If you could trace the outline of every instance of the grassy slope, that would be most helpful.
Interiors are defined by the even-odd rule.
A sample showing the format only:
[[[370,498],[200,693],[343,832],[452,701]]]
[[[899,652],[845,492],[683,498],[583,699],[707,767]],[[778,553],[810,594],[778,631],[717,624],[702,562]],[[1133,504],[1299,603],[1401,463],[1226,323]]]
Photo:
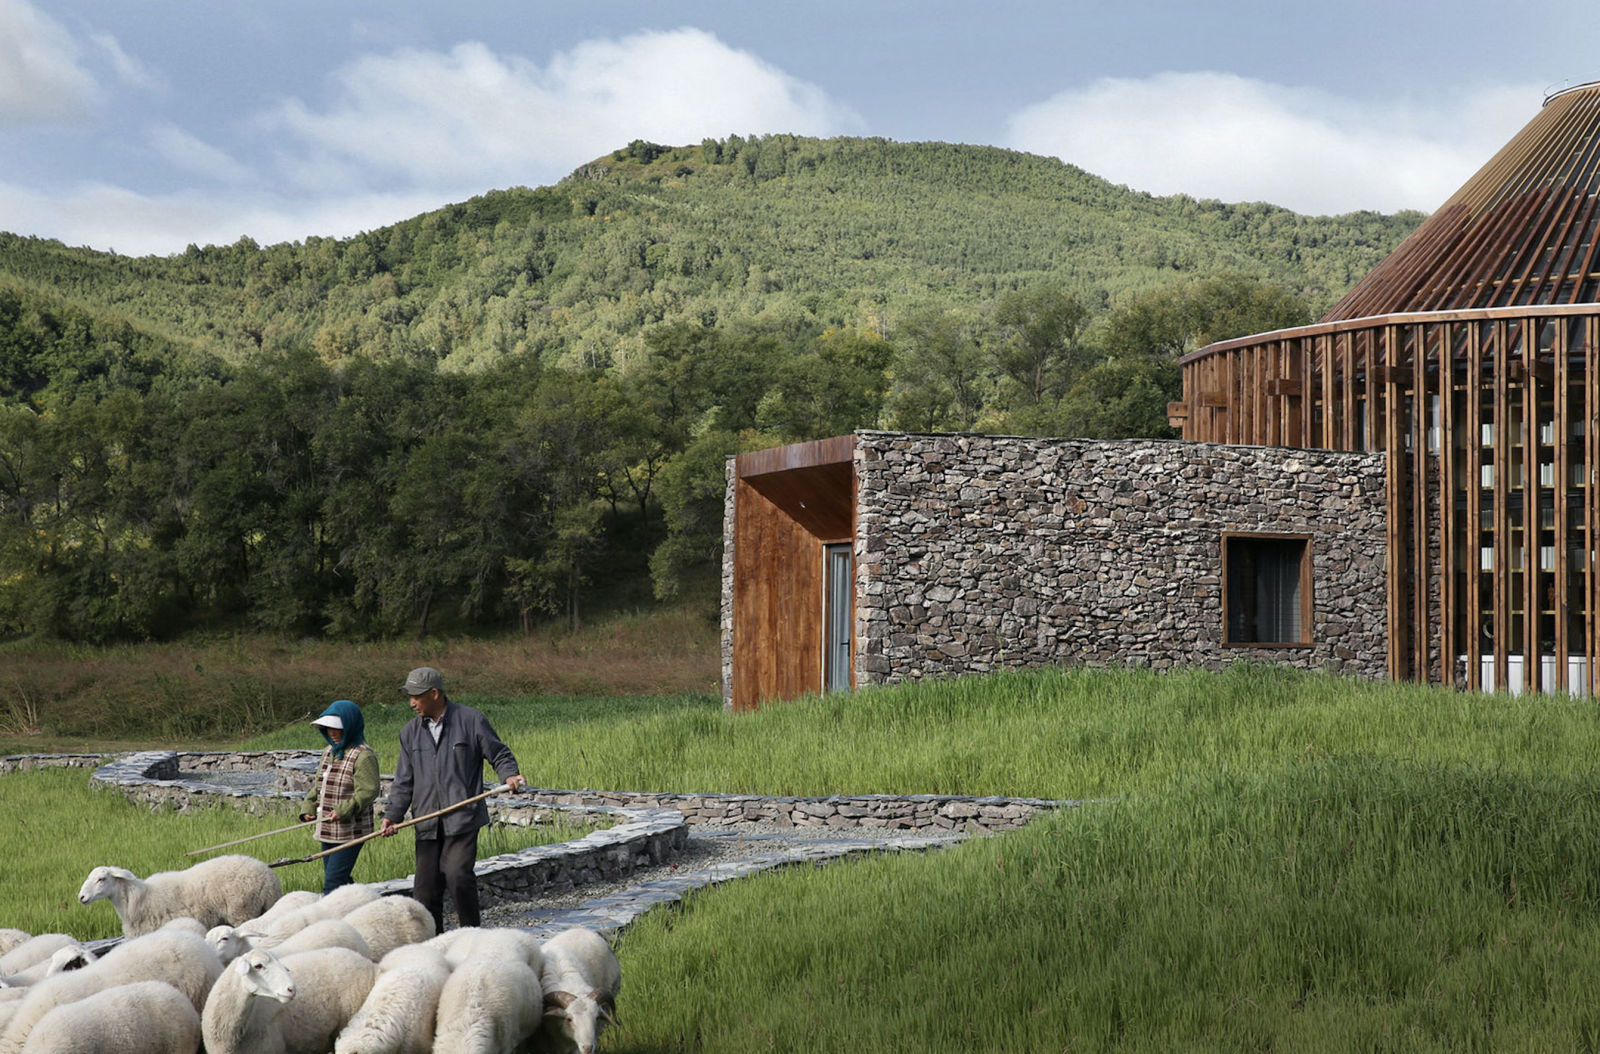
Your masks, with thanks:
[[[623,1024],[605,1042],[610,1051],[872,1050],[1582,1050],[1600,1035],[1590,995],[1600,977],[1600,800],[1592,775],[1600,722],[1592,701],[1477,696],[1240,667],[1224,675],[1057,672],[993,677],[803,701],[742,716],[723,714],[712,697],[583,701],[480,698],[540,784],[808,793],[933,790],[1103,798],[1017,833],[925,857],[900,857],[765,876],[694,896],[681,910],[649,914],[624,937]],[[387,707],[371,711],[380,744],[403,714]]]

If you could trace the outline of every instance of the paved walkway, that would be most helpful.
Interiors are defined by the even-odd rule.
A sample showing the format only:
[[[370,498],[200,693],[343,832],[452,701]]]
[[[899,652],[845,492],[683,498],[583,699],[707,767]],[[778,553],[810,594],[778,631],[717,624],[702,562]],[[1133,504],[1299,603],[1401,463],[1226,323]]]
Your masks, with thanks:
[[[569,927],[582,926],[612,937],[651,908],[680,901],[686,893],[771,869],[805,863],[817,864],[872,852],[922,851],[954,845],[968,837],[960,833],[884,835],[868,835],[839,830],[824,832],[802,829],[791,832],[759,832],[694,829],[689,836],[691,845],[718,859],[703,866],[670,865],[652,869],[635,880],[574,906],[548,907],[535,902],[521,905],[502,904],[485,909],[485,923],[525,927],[543,939]]]

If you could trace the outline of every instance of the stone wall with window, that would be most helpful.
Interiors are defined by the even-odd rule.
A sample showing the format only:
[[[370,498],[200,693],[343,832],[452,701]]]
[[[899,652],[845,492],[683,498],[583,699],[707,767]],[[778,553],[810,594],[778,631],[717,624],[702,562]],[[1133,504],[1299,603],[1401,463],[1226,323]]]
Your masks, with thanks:
[[[1157,441],[1106,441],[862,432],[857,444],[856,684],[864,685],[1050,664],[1220,668],[1240,658],[1382,679],[1387,669],[1385,455]],[[1255,563],[1224,567],[1225,535]],[[1304,553],[1304,596],[1283,563]],[[1224,619],[1230,572],[1236,613],[1231,634]],[[1289,605],[1302,605],[1303,620],[1282,615]]]

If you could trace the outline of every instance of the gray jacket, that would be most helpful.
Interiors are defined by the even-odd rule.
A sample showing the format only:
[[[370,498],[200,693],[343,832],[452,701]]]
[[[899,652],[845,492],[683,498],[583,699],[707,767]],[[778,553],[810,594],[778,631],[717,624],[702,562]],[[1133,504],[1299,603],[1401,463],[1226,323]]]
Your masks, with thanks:
[[[502,781],[519,773],[518,761],[478,710],[446,700],[440,742],[436,745],[421,716],[413,718],[400,731],[400,752],[385,811],[385,819],[399,824],[409,808],[413,816],[424,815],[483,792],[483,762],[488,761]],[[428,839],[465,834],[489,823],[487,804],[481,802],[414,826],[417,839]]]

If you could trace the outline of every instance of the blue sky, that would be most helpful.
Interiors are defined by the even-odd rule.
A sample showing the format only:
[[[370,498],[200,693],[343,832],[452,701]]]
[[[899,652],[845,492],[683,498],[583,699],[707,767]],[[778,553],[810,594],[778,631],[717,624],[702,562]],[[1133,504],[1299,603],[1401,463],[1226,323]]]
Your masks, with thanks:
[[[0,229],[135,255],[254,237],[261,244],[358,233],[499,187],[546,184],[637,137],[677,146],[724,135],[783,132],[990,144],[1052,155],[1135,189],[1236,201],[1265,200],[1306,213],[1435,208],[1535,113],[1552,85],[1600,78],[1600,32],[1591,4],[1576,0],[1355,2],[939,0],[655,0],[0,0]]]

